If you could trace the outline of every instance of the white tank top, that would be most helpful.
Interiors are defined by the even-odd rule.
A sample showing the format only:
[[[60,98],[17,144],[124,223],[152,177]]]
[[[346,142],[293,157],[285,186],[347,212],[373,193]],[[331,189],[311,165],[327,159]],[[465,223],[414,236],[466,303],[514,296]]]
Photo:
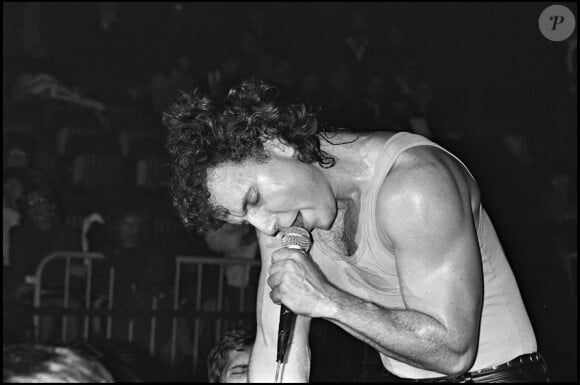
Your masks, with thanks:
[[[313,232],[313,242],[311,254],[316,262],[327,276],[336,277],[331,281],[343,290],[355,296],[388,308],[404,309],[395,263],[395,256],[384,247],[378,237],[375,224],[375,208],[379,189],[386,176],[400,154],[411,147],[426,145],[437,147],[449,154],[467,169],[465,165],[455,156],[435,143],[421,136],[405,132],[399,132],[387,140],[377,161],[371,188],[366,201],[362,202],[359,218],[361,235],[359,245],[355,253],[350,256],[341,255],[327,244],[319,229]],[[513,273],[510,267],[491,221],[481,204],[477,232],[482,261],[484,280],[484,296],[477,354],[470,372],[506,362],[522,354],[531,353],[537,350],[536,339]],[[444,376],[444,374],[418,368],[391,358],[381,354],[381,360],[388,371],[402,378],[428,378]]]

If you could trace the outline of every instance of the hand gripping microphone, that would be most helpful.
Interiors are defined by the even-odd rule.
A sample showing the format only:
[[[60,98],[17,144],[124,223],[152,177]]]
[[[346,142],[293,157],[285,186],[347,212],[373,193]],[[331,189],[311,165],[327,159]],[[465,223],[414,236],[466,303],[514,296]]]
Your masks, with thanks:
[[[285,362],[285,358],[292,329],[296,316],[292,311],[282,304],[280,310],[280,314],[277,345],[277,359],[276,357],[277,366],[275,378],[275,382],[277,382],[281,364]],[[306,252],[310,249],[311,243],[310,234],[304,228],[293,226],[283,231],[282,239],[281,237],[283,247],[302,250]]]

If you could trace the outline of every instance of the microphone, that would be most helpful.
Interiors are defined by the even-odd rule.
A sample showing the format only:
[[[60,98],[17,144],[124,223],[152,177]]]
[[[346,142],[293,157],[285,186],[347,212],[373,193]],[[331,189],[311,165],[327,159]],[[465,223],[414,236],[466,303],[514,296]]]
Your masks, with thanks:
[[[277,382],[279,371],[281,364],[285,362],[285,358],[289,341],[296,315],[283,304],[282,303],[280,310],[280,314],[277,345],[277,356],[276,358],[277,366],[275,378],[275,382]],[[293,226],[283,231],[282,239],[281,237],[283,247],[302,250],[308,252],[311,246],[310,234],[304,228]]]

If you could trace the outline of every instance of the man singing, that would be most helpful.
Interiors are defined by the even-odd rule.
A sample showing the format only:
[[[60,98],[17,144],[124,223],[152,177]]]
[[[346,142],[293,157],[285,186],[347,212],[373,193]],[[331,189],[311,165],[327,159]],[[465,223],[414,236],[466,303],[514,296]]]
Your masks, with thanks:
[[[353,133],[343,129],[325,128],[313,111],[300,104],[277,103],[275,89],[259,81],[248,81],[231,90],[223,102],[213,101],[196,92],[183,94],[164,112],[163,121],[169,132],[167,147],[171,156],[172,174],[170,185],[174,203],[185,225],[207,231],[224,223],[249,223],[257,229],[262,261],[257,303],[258,330],[250,362],[249,381],[274,381],[278,323],[281,303],[298,315],[282,380],[308,382],[310,369],[308,337],[310,318],[321,317],[333,322],[378,351],[386,370],[404,379],[435,381],[547,381],[547,369],[537,347],[535,336],[514,276],[490,219],[482,206],[478,185],[463,163],[442,147],[421,136],[404,132]],[[301,226],[311,233],[313,242],[310,252],[282,247],[280,234],[290,226]]]

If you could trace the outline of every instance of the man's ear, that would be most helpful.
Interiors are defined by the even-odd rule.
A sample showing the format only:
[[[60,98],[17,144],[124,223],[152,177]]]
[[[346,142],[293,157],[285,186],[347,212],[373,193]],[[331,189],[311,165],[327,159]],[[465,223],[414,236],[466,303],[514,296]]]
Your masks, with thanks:
[[[264,142],[265,149],[273,155],[277,155],[283,157],[294,157],[297,151],[294,147],[281,141],[280,139],[276,138],[270,138]]]

